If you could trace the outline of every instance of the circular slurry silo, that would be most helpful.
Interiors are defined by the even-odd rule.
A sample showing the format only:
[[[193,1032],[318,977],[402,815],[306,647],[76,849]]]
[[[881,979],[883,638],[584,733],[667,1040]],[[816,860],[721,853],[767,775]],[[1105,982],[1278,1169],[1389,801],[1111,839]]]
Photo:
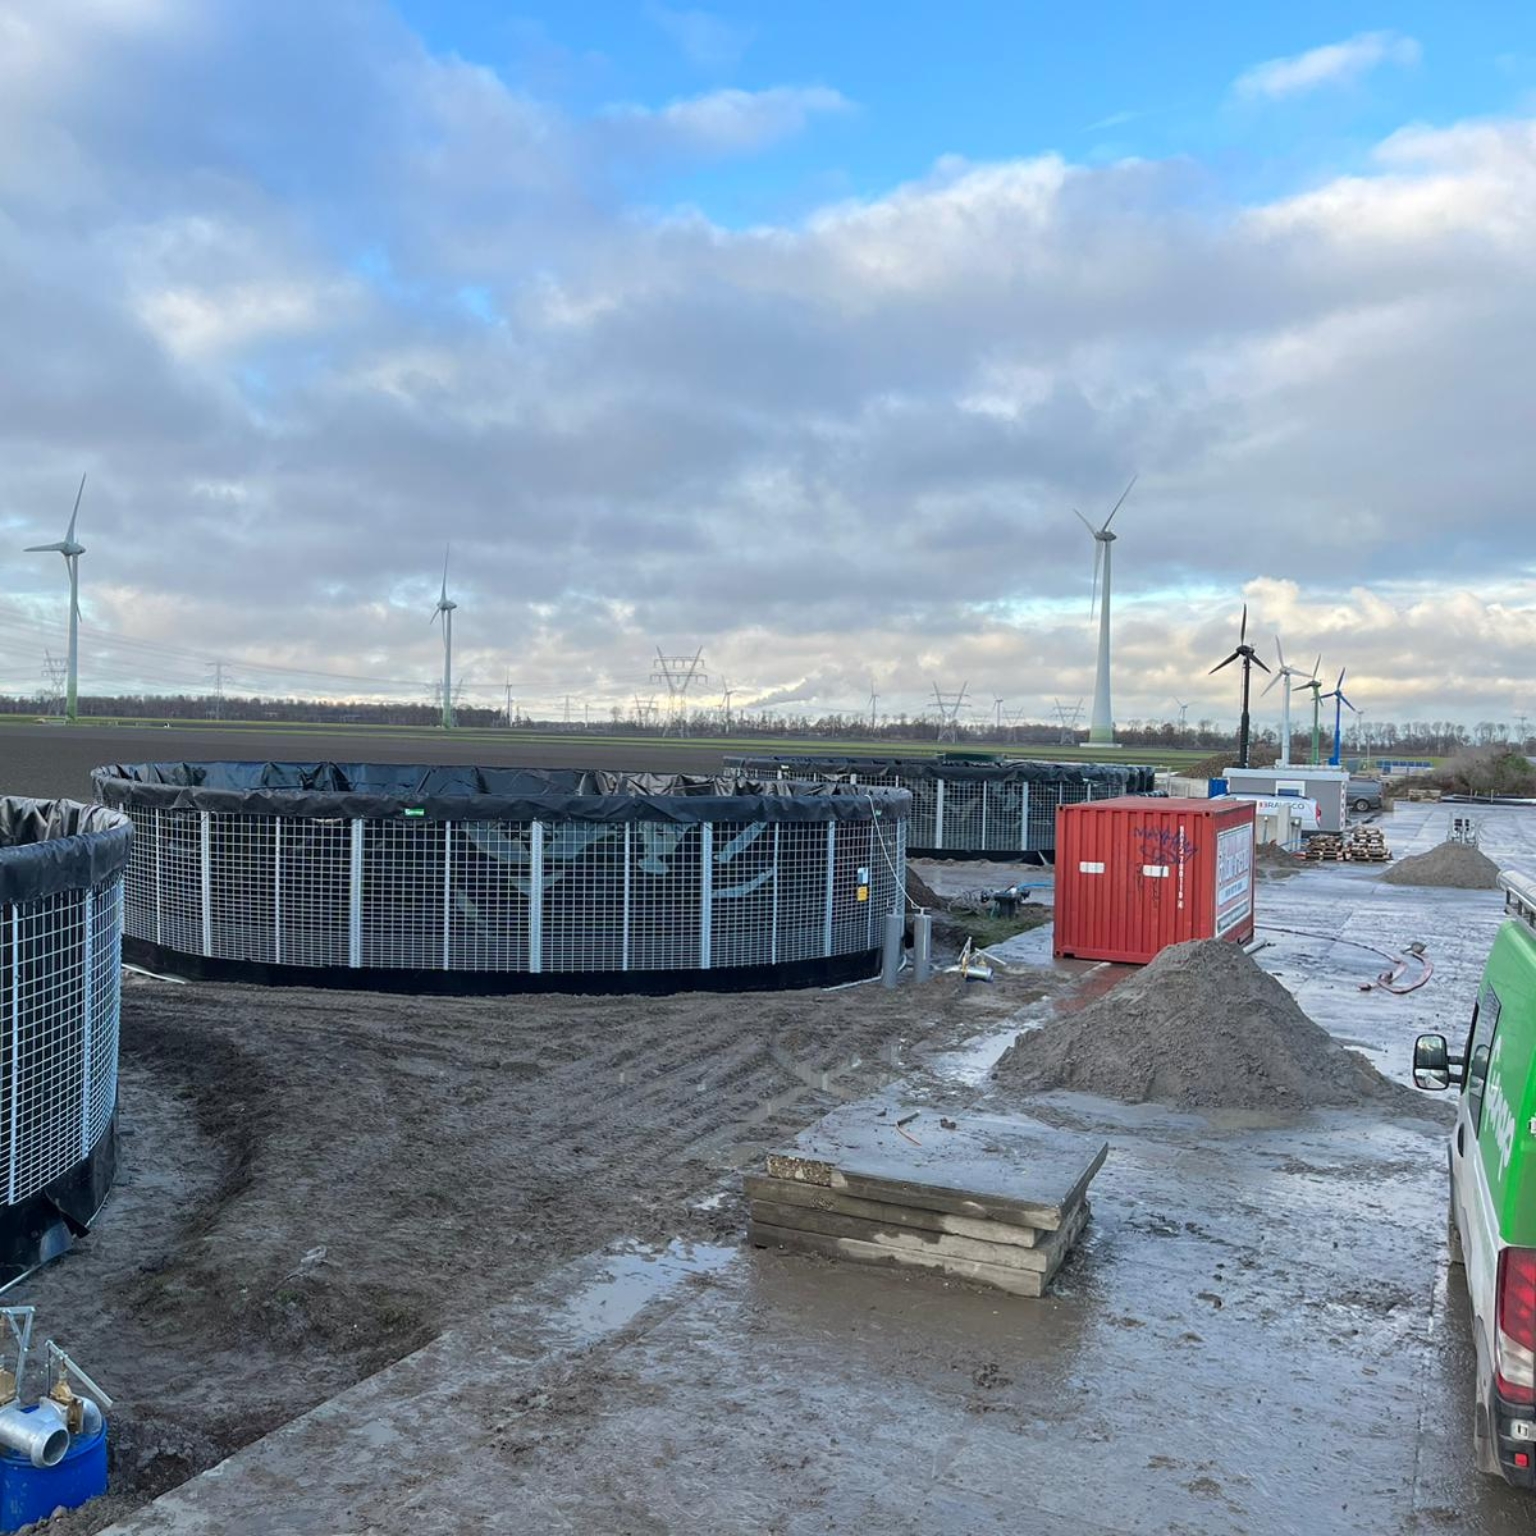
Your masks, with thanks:
[[[130,857],[131,825],[124,815],[101,806],[0,796],[0,1284],[7,1284],[65,1249],[88,1229],[106,1197],[115,1169],[123,884]]]
[[[908,854],[921,857],[987,859],[1046,863],[1054,860],[1058,806],[1153,790],[1156,770],[1142,765],[977,757],[865,758],[798,755],[727,757],[727,769],[755,781],[772,778],[905,788],[913,795]]]
[[[282,983],[441,992],[717,990],[815,985],[872,975],[878,966],[883,915],[903,908],[906,821],[912,797],[895,788],[612,772],[365,764],[223,763],[119,764],[94,771],[97,799],[131,817],[136,837],[126,886],[125,952],[146,965],[188,975]]]

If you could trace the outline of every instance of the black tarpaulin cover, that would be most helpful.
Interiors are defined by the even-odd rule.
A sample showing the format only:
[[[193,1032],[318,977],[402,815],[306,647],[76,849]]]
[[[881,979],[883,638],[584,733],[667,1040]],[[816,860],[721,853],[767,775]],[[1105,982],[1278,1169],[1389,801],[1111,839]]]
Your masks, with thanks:
[[[0,903],[19,903],[33,901],[65,891],[91,888],[119,874],[128,864],[132,826],[125,816],[107,807],[64,800],[39,800],[21,797],[0,797]]]
[[[1057,783],[1107,785],[1127,793],[1154,788],[1155,768],[1129,763],[1067,762],[1003,758],[986,762],[940,757],[914,758],[854,758],[808,754],[804,755],[727,757],[727,764],[748,775],[804,772],[858,776],[896,775],[907,781],[942,779],[952,782],[986,782],[1020,784]]]
[[[868,821],[873,817],[903,819],[910,815],[911,795],[903,789],[713,776],[584,770],[353,763],[163,762],[99,767],[92,774],[96,795],[106,805],[310,818],[381,819],[419,813],[432,820],[490,820],[517,821],[572,819],[610,823],[660,821],[676,823]]]

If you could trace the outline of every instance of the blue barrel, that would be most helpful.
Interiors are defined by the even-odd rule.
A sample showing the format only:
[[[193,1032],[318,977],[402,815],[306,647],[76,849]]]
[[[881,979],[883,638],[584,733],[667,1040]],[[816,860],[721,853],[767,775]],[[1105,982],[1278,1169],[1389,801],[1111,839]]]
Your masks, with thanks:
[[[1228,780],[1221,778],[1212,778],[1209,784],[1208,794],[1210,798],[1216,798],[1224,796],[1228,793]]]
[[[0,1454],[0,1531],[10,1532],[51,1515],[56,1508],[74,1508],[107,1491],[107,1448],[105,1424],[95,1434],[74,1437],[64,1457],[52,1468],[37,1468],[26,1458],[8,1450]]]

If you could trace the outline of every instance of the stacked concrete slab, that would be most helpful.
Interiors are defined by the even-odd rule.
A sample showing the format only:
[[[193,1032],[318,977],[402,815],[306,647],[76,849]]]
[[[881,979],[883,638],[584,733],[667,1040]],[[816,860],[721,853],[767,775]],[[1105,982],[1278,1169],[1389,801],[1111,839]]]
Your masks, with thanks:
[[[915,1109],[894,1101],[874,1100],[843,1107],[801,1136],[794,1146],[769,1155],[765,1172],[748,1174],[744,1182],[749,1204],[749,1238],[758,1247],[779,1247],[862,1263],[925,1268],[1022,1296],[1041,1297],[1090,1218],[1085,1191],[1107,1154],[1107,1142],[1068,1134],[1018,1117],[968,1114],[953,1120],[933,1109]]]

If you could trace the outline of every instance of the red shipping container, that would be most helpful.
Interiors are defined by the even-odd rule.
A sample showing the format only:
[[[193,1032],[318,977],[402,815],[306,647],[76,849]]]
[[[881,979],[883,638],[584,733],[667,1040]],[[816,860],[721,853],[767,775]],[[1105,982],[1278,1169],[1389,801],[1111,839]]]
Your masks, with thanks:
[[[1062,806],[1057,813],[1054,952],[1058,956],[1145,964],[1169,944],[1217,937],[1242,944],[1254,933],[1254,805],[1243,801],[1127,796]]]

